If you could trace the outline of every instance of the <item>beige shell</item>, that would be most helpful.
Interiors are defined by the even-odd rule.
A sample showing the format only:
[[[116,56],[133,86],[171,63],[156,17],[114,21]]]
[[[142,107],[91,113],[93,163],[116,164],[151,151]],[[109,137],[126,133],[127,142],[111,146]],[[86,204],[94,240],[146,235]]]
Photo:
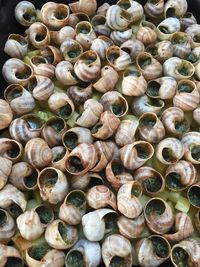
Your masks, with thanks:
[[[140,52],[136,58],[136,64],[138,69],[147,81],[155,79],[161,77],[162,73],[162,65],[157,60],[152,57],[152,55],[146,52]]]
[[[112,266],[111,265],[111,263],[115,263],[118,257],[123,259],[123,266],[126,267],[131,267],[132,265],[132,247],[130,241],[121,235],[117,234],[113,234],[113,235],[108,236],[104,241],[102,245],[102,253],[103,261],[106,267]]]
[[[97,53],[91,50],[87,50],[89,51],[84,52],[76,62],[74,66],[74,69],[75,73],[80,80],[87,82],[89,82],[95,79],[99,75],[101,67],[101,62],[99,57]]]
[[[188,57],[191,52],[191,40],[189,36],[185,33],[181,32],[176,32],[178,33],[174,33],[171,37],[171,42],[173,46],[173,52],[174,56],[181,57],[179,58],[186,59]]]
[[[119,78],[118,72],[113,68],[111,66],[105,65],[101,70],[101,77],[97,82],[93,84],[93,87],[98,91],[102,93],[106,93],[106,92],[114,90]]]
[[[15,140],[7,138],[2,138],[4,137],[0,138],[0,156],[5,158],[13,162],[14,163],[20,161],[21,157],[22,159],[23,148],[22,144],[21,144]]]
[[[164,139],[157,145],[156,150],[156,156],[158,160],[164,164],[169,165],[173,163],[175,163],[183,157],[184,153],[184,149],[183,145],[178,139],[170,137]]]
[[[86,13],[82,12],[78,12],[74,13],[71,13],[69,17],[69,20],[68,25],[74,28],[75,30],[75,28],[78,22],[79,23],[81,21],[89,21],[90,23],[90,18]]]
[[[34,138],[27,142],[27,143],[25,147],[26,160],[34,167],[40,169],[44,168],[45,166],[49,165],[52,160],[52,152],[50,148],[49,148],[47,144],[43,139],[39,138]]]
[[[139,28],[136,36],[138,40],[142,42],[144,45],[148,45],[154,43],[157,39],[156,28],[154,24],[150,22],[146,21],[142,21]]]
[[[43,48],[44,46],[49,45],[50,41],[50,33],[48,29],[44,24],[39,22],[35,22],[29,27],[28,32],[28,36],[31,44],[35,47],[39,49]]]
[[[100,117],[103,112],[103,107],[97,100],[93,99],[88,99],[84,104],[83,109],[84,109],[80,117],[77,119],[76,124],[82,127],[90,128],[91,127],[95,125],[98,121]]]
[[[156,53],[154,57],[161,63],[164,63],[165,61],[173,56],[173,46],[171,42],[167,40],[164,40],[159,42],[154,45],[152,45],[153,48],[155,47],[156,51]],[[152,46],[151,45],[149,46],[150,47]]]
[[[21,1],[16,5],[15,10],[15,17],[18,23],[19,23],[24,26],[29,26],[36,21],[36,9],[34,5],[31,2],[27,1]]]
[[[106,178],[112,187],[113,188],[117,191],[118,191],[121,186],[131,181],[133,181],[133,176],[125,169],[120,161],[116,160],[113,160],[109,162],[105,170]]]
[[[166,17],[170,17],[174,16],[180,18],[178,17],[182,17],[186,12],[188,7],[188,5],[186,0],[180,0],[176,1],[172,0],[168,0],[166,4],[165,3],[164,12],[164,16]]]
[[[35,75],[30,78],[28,83],[27,88],[32,94],[35,99],[39,101],[44,101],[48,100],[49,97],[53,94],[54,90],[54,85],[51,79],[47,77],[43,76]]]
[[[117,195],[117,206],[119,211],[125,216],[130,219],[134,219],[138,217],[142,212],[142,205],[139,198],[141,197],[142,193],[142,188],[140,183],[136,181],[132,181],[124,184],[119,188]]]
[[[102,171],[112,159],[117,159],[119,156],[119,150],[115,143],[111,141],[96,141],[94,144],[95,149],[97,153],[99,160],[98,162],[92,170],[92,171],[97,172]]]
[[[48,101],[48,105],[51,111],[52,111],[64,119],[66,119],[70,117],[73,113],[75,109],[73,101],[68,97],[66,93],[59,92],[55,92],[55,93],[51,95]]]
[[[200,43],[199,40],[198,35],[199,37],[200,32],[200,28],[199,24],[193,23],[195,24],[193,24],[187,28],[185,32],[190,36],[192,40],[191,39],[191,44],[193,48],[198,47]]]
[[[76,78],[73,73],[73,69],[74,69],[72,64],[68,61],[62,61],[58,63],[55,69],[55,75],[58,81],[63,84],[66,85],[74,85],[78,83],[78,82]]]
[[[60,206],[59,213],[59,218],[67,223],[67,224],[72,225],[78,225],[81,221],[82,218],[86,211],[86,196],[84,192],[80,190],[73,190],[69,192],[64,200],[63,204]]]
[[[200,107],[197,107],[193,112],[193,118],[195,122],[199,125],[200,125]]]
[[[67,158],[66,163],[66,169],[70,174],[77,175],[83,175],[92,169],[96,164],[98,160],[98,156],[95,148],[94,145],[85,143],[82,143],[75,147],[75,149],[73,149]]]
[[[130,57],[131,57],[132,61],[135,60],[135,59],[139,53],[144,52],[145,48],[143,43],[136,39],[132,39],[134,40],[129,40],[123,43],[120,48],[124,51],[129,53]]]
[[[82,21],[77,24],[75,29],[76,33],[76,37],[75,38],[82,46],[84,50],[86,50],[90,49],[92,43],[96,38],[96,34],[90,22],[84,21]]]
[[[66,224],[61,220],[57,220],[59,219],[55,220],[50,224],[48,226],[45,232],[45,238],[47,243],[52,247],[56,249],[63,250],[71,248],[78,240],[78,232],[76,228],[74,226],[70,226]]]
[[[86,0],[79,0],[79,1],[69,4],[69,6],[72,12],[74,13],[81,12],[85,13],[90,16],[94,14],[97,8],[97,2],[96,0],[92,0],[89,2]]]
[[[25,64],[22,60],[15,58],[10,58],[12,59],[8,59],[4,64],[2,69],[2,73],[5,80],[10,84],[18,84],[25,85],[29,82],[28,81],[33,74],[33,71],[29,65]]]
[[[171,208],[167,202],[160,198],[151,198],[146,204],[144,208],[144,214],[146,221],[147,225],[151,231],[158,234],[162,234],[166,233],[170,230],[174,223],[174,216],[173,212]]]
[[[64,26],[66,27],[62,27],[59,31],[50,31],[50,35],[51,39],[52,42],[59,46],[68,38],[70,39],[74,39],[76,34],[74,28],[73,28],[70,26]]]
[[[199,151],[200,137],[200,133],[196,131],[191,131],[193,132],[189,132],[183,135],[181,142],[182,142],[184,149],[184,155],[185,159],[189,161],[194,164],[200,164],[199,156],[198,155]]]
[[[130,55],[119,47],[114,45],[108,48],[106,52],[106,58],[108,62],[108,64],[114,68],[115,68],[116,71],[121,71],[126,69],[131,63],[131,59]]]
[[[191,236],[194,231],[193,225],[191,220],[188,214],[182,213],[184,212],[180,212],[175,215],[175,233],[169,234],[165,234],[164,237],[170,242],[178,242],[182,240]]]
[[[110,37],[116,45],[120,46],[121,45],[125,42],[131,39],[133,35],[133,33],[132,29],[126,29],[128,30],[120,31],[112,31],[110,35]]]
[[[182,109],[175,107],[170,107],[163,111],[161,118],[161,120],[165,128],[168,133],[174,136],[182,136],[182,135],[190,130],[190,127],[188,122],[185,117],[185,115]]]
[[[183,160],[181,160],[176,163],[172,165],[170,165],[166,171],[165,175],[166,187],[173,191],[180,191],[184,190],[191,185],[197,180],[197,171],[195,167],[193,166],[191,162]]]
[[[171,247],[168,241],[162,236],[156,235],[152,235],[139,241],[136,245],[136,250],[139,264],[142,266],[147,267],[151,266],[154,267],[159,266],[167,260],[170,256],[171,251]],[[160,252],[158,248],[161,246],[165,252],[161,253]]]
[[[105,4],[100,5],[97,10],[96,13],[102,15],[106,16],[107,11],[110,6],[108,3],[103,3]]]
[[[144,8],[145,12],[149,17],[156,18],[161,17],[162,13],[163,15],[164,7],[164,0],[157,0],[153,2],[150,0],[148,0],[145,5]]]
[[[110,46],[114,45],[113,41],[109,38],[104,35],[100,35],[99,37],[94,40],[93,41],[91,45],[90,49],[96,52],[100,58],[100,59],[105,60],[106,58],[106,51]]]
[[[27,240],[35,240],[39,238],[42,234],[44,231],[44,230],[40,221],[39,215],[34,211],[32,210],[30,211],[26,211],[17,218],[17,226],[22,237]]]
[[[65,147],[61,146],[56,146],[52,148],[52,154],[53,156],[52,161],[50,165],[51,167],[61,170],[63,172],[65,172],[66,168],[65,167],[65,163],[67,158],[69,154],[69,152]]]
[[[40,55],[46,59],[48,63],[53,65],[55,66],[63,59],[61,53],[59,49],[51,45],[50,45],[43,47],[40,51]]]
[[[70,185],[75,189],[85,190],[87,188],[91,188],[93,186],[97,185],[104,184],[104,180],[103,179],[99,174],[93,172],[89,172],[84,175],[76,176],[72,176],[70,179]]]
[[[61,171],[57,169],[51,167],[47,167],[40,172],[38,179],[38,185],[40,192],[41,197],[43,200],[48,202],[52,204],[57,204],[63,200],[66,195],[68,191],[69,187],[66,175]]]
[[[32,56],[30,60],[30,65],[32,68],[35,76],[36,75],[47,77],[51,79],[54,77],[55,71],[55,66],[54,66],[48,62],[46,58],[42,56]]]
[[[62,140],[62,137],[64,133],[67,129],[67,126],[65,120],[60,117],[51,117],[44,125],[41,134],[43,139],[45,140],[50,147],[53,147],[61,144]]]
[[[68,95],[75,105],[80,105],[86,102],[87,100],[92,98],[93,89],[92,84],[84,83],[80,82],[82,83],[80,83],[76,85],[70,86],[67,91],[67,93]]]
[[[179,258],[177,259],[176,257],[177,253],[184,253],[182,254],[186,255],[186,264],[188,264],[188,266],[198,266],[200,263],[200,241],[192,238],[187,238],[189,239],[186,239],[177,244],[175,244],[172,248],[171,256],[171,260],[175,267],[181,266],[177,264],[182,264],[182,262]]]
[[[110,111],[106,111],[102,113],[100,117],[99,123],[98,123],[92,128],[91,132],[93,137],[103,140],[110,138],[116,131],[120,124],[120,119]]]
[[[6,185],[7,181],[12,169],[12,161],[8,159],[1,156],[0,157],[0,190]]]
[[[37,180],[39,172],[39,171],[26,162],[18,162],[12,166],[12,168],[11,172],[9,176],[9,182],[11,183],[18,188],[18,189],[23,191],[34,190],[37,188]]]
[[[64,4],[51,2],[48,2],[42,6],[41,11],[41,21],[50,28],[57,29],[59,29],[67,25],[70,11],[68,6]]]
[[[80,43],[74,39],[68,38],[67,39],[63,41],[60,47],[60,50],[65,60],[68,62],[74,63],[79,59],[83,52],[83,49]],[[65,66],[63,62],[63,67],[67,68],[68,71],[71,71],[71,65],[66,63],[65,62]],[[66,79],[68,77],[62,77],[62,79]],[[63,73],[62,70],[60,70],[60,73]],[[61,75],[64,76],[63,74]]]
[[[169,40],[173,33],[178,32],[180,31],[181,27],[180,20],[175,17],[169,17],[162,21],[161,22],[157,27],[157,36],[159,40]]]
[[[1,244],[0,245],[0,261],[1,265],[0,266],[2,267],[6,266],[6,264],[9,258],[13,259],[13,262],[15,262],[19,264],[20,263],[22,267],[23,265],[23,261],[21,256],[19,252],[16,248],[12,246],[8,246]]]
[[[126,145],[120,149],[120,157],[123,164],[126,169],[132,170],[136,169],[140,167],[153,156],[154,152],[154,150],[153,146],[149,143],[145,141],[136,141],[136,142]]]
[[[16,227],[14,219],[11,216],[6,210],[2,209],[0,209],[0,221],[1,225],[0,230],[0,240],[1,244],[7,244],[11,239],[14,235],[16,231]]]
[[[0,100],[0,119],[1,117],[0,124],[0,130],[2,130],[8,127],[10,124],[13,118],[13,113],[11,108],[9,104],[5,100],[1,99]]]
[[[96,210],[85,214],[82,218],[82,224],[84,236],[90,241],[94,242],[95,241],[100,241],[104,238],[105,234],[109,232],[109,228],[107,227],[106,222],[108,219],[115,218],[117,214],[116,213],[114,210],[106,208],[101,208]],[[111,231],[113,230],[111,229],[110,229]]]
[[[44,121],[40,119],[40,117],[34,114],[27,114],[19,118],[13,120],[11,124],[10,123],[9,132],[11,137],[19,142],[24,144],[33,138],[36,138],[40,136],[44,122]]]
[[[200,79],[200,62],[198,62],[195,67],[195,74],[198,80]]]
[[[139,121],[137,117],[133,116],[130,116],[130,118],[128,117],[122,120],[118,129],[115,135],[115,141],[118,146],[122,147],[128,144],[130,144],[134,142],[135,140],[135,135],[139,125]]]
[[[31,112],[35,107],[36,104],[34,99],[30,92],[29,92],[22,86],[18,84],[12,84],[7,87],[4,92],[4,96],[6,100],[9,104],[12,110],[18,115],[20,115]]]
[[[145,219],[143,214],[134,219],[130,219],[124,216],[120,216],[117,222],[117,223],[119,230],[120,234],[129,239],[138,238],[140,238],[141,235],[144,230],[145,226]]]
[[[97,185],[88,190],[87,194],[86,195],[87,201],[89,206],[95,209],[98,209],[106,207],[109,205],[110,206],[115,210],[117,209],[116,198],[116,197],[114,194],[107,186],[103,185]]]
[[[138,128],[139,132],[141,138],[146,141],[152,143],[157,143],[161,141],[164,138],[165,134],[165,129],[162,122],[161,121],[157,116],[156,114],[152,112],[147,112],[149,113],[144,113],[139,119],[139,124]]]
[[[138,22],[141,18],[142,20],[143,14],[144,16],[144,11],[142,6],[139,2],[132,0],[120,0],[117,2],[117,6],[118,5],[123,9],[127,11],[131,16],[131,22],[133,23]]]
[[[17,58],[21,59],[26,55],[27,51],[28,43],[25,37],[22,36],[18,34],[12,34],[10,35],[9,35],[8,39],[5,44],[4,48],[4,52],[9,55],[9,56],[13,58]]]
[[[141,167],[137,169],[134,173],[133,177],[134,179],[142,184],[144,192],[148,195],[151,196],[155,196],[159,193],[163,191],[165,188],[165,182],[164,178],[161,173],[160,173],[156,170],[150,167],[146,166],[145,167]]]
[[[110,36],[111,30],[108,26],[106,22],[106,18],[105,15],[99,14],[95,15],[91,20],[91,25],[93,26],[94,30],[94,32],[98,35]]]
[[[145,94],[147,87],[147,83],[142,74],[136,69],[128,69],[123,72],[122,88],[122,94],[128,96],[140,96]]]
[[[164,100],[173,99],[176,92],[177,87],[177,83],[175,79],[171,77],[167,76],[153,80],[149,81],[147,87],[146,93],[149,97],[154,98],[158,98]]]

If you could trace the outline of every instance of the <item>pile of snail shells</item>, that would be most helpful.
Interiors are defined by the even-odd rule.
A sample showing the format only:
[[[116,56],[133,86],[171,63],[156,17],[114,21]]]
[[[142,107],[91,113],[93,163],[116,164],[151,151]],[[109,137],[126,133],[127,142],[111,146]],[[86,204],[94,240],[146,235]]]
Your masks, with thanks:
[[[27,27],[24,36],[12,33],[8,38],[4,50],[11,58],[6,61],[2,70],[4,78],[9,84],[4,93],[5,100],[0,101],[0,266],[59,267],[96,267],[103,263],[107,267],[130,267],[137,264],[143,267],[155,267],[170,259],[174,266],[200,266],[200,181],[198,175],[200,160],[200,26],[192,14],[187,11],[187,0],[148,0],[144,7],[135,0],[121,0],[112,6],[107,3],[97,8],[97,0],[81,0],[68,5],[59,3],[48,2],[38,11],[32,3],[25,1],[19,2],[15,9],[16,20],[22,25]],[[175,208],[175,204],[164,196],[166,192],[174,197],[188,200],[190,204],[189,214]]]

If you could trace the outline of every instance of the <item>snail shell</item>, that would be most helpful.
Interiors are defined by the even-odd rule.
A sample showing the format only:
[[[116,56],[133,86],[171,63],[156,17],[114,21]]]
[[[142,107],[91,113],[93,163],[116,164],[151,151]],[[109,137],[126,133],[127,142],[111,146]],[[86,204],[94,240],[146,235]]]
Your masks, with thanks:
[[[174,33],[171,38],[171,42],[173,45],[173,52],[174,56],[176,56],[180,58],[185,59],[188,57],[191,52],[191,41],[189,36],[185,33],[181,32],[176,32],[178,33]]]
[[[83,103],[92,97],[92,85],[90,84],[81,83],[76,85],[75,85],[68,88],[67,93],[70,98],[71,98],[74,103],[74,104],[79,105]]]
[[[69,26],[73,27],[74,28],[76,27],[77,23],[81,22],[82,21],[89,21],[90,23],[90,19],[89,17],[86,13],[82,12],[78,12],[70,14],[69,19],[69,23],[68,21]]]
[[[199,197],[200,187],[200,183],[198,182],[196,183],[191,185],[189,189],[188,188],[187,197],[188,199],[191,204],[192,205],[197,208],[200,208],[200,201]]]
[[[94,39],[91,45],[90,49],[96,52],[100,58],[100,59],[105,60],[106,58],[106,52],[108,48],[109,47],[113,45],[114,45],[113,41],[109,38],[104,35],[100,35],[100,36],[97,37],[99,38]]]
[[[51,79],[54,77],[55,71],[55,66],[54,66],[48,62],[46,58],[42,56],[32,56],[30,60],[30,64],[32,68],[35,75],[37,75],[47,77]]]
[[[146,21],[142,21],[139,28],[136,36],[138,40],[144,44],[144,45],[148,45],[154,43],[157,39],[156,28],[154,24],[150,22]]]
[[[9,260],[10,259],[12,259],[13,262],[21,265],[22,266],[24,265],[23,261],[19,252],[16,248],[12,246],[8,246],[6,245],[0,244],[0,257],[1,267],[4,267]]]
[[[24,26],[29,26],[36,21],[36,9],[34,5],[31,2],[27,1],[21,1],[16,5],[15,10],[15,17],[18,23],[19,23]]]
[[[181,26],[182,31],[184,31],[190,26],[194,24],[197,24],[197,21],[193,14],[190,12],[186,12],[182,18],[180,18]]]
[[[192,40],[191,41],[192,48],[198,47],[200,43],[198,38],[200,31],[200,29],[199,24],[195,24],[197,23],[193,24],[187,28],[185,32],[190,36]]]
[[[21,144],[15,140],[7,138],[2,138],[4,137],[0,138],[0,156],[5,158],[13,162],[14,163],[20,161],[23,152],[23,148],[22,144]]]
[[[143,14],[144,16],[144,11],[142,5],[136,1],[130,0],[126,1],[128,0],[120,0],[117,2],[117,6],[118,5],[124,10],[128,12],[131,16],[131,22],[133,23],[138,22],[141,18],[142,20]]]
[[[186,0],[180,0],[176,1],[172,0],[168,0],[166,4],[165,3],[164,12],[164,16],[166,17],[170,17],[174,16],[180,18],[178,17],[182,17],[186,12],[188,7],[188,5]]]
[[[178,32],[180,31],[181,27],[180,20],[174,17],[169,17],[162,21],[161,22],[157,27],[157,36],[159,40],[169,40],[173,33]]]
[[[8,127],[12,121],[13,117],[13,113],[12,110],[10,106],[5,100],[1,99],[0,100],[0,118],[1,116],[0,125],[0,130],[4,129]]]
[[[96,12],[97,14],[106,16],[107,11],[110,6],[108,3],[103,3],[105,4],[100,5],[97,10]]]
[[[131,58],[129,54],[125,51],[120,48],[120,47],[113,45],[108,48],[106,52],[106,58],[110,66],[111,65],[117,71],[121,71],[126,69],[131,63]]]
[[[144,7],[145,12],[149,17],[156,18],[161,17],[162,13],[163,15],[164,7],[164,0],[157,0],[153,2],[150,0],[148,0]]]
[[[62,27],[59,31],[50,31],[50,35],[51,39],[52,42],[59,46],[68,38],[70,39],[74,39],[76,34],[74,28],[73,28],[70,26],[64,26],[66,27]]]
[[[145,48],[143,43],[136,39],[132,39],[134,40],[129,40],[123,43],[120,48],[124,51],[125,51],[126,53],[127,51],[130,56],[132,60],[133,61],[134,61],[138,54],[142,52],[144,52]]]
[[[97,8],[97,1],[95,0],[90,0],[90,2],[89,2],[86,0],[79,0],[79,1],[69,4],[69,6],[72,12],[74,13],[78,12],[82,12],[88,15],[89,16],[93,15],[95,12]]]
[[[6,185],[7,181],[12,169],[12,161],[8,159],[1,156],[0,157],[0,190]]]
[[[74,85],[78,83],[77,79],[76,78],[73,73],[73,69],[74,69],[72,64],[68,61],[62,61],[58,63],[55,69],[55,75],[57,80],[61,83],[65,85]]]
[[[11,216],[6,210],[2,209],[0,209],[0,221],[1,225],[0,230],[0,240],[1,244],[7,244],[11,239],[14,235],[16,230],[15,222],[13,218]],[[1,261],[1,257],[0,259]]]
[[[28,46],[28,42],[25,37],[22,36],[18,34],[12,34],[10,35],[9,35],[8,39],[5,44],[4,48],[4,52],[9,55],[9,56],[13,58],[17,58],[21,59],[26,55]]]
[[[90,49],[92,42],[96,39],[96,35],[94,30],[90,22],[84,21],[82,21],[77,24],[75,29],[76,33],[76,37],[75,38],[82,46],[84,50],[86,50]]]
[[[129,30],[119,31],[112,31],[110,35],[110,37],[116,45],[120,46],[121,45],[125,42],[131,39],[133,34],[133,33],[132,29],[127,29]]]
[[[93,172],[89,172],[84,175],[76,176],[72,176],[70,179],[70,183],[72,187],[72,188],[76,189],[85,190],[86,188],[90,188],[96,185],[99,185],[104,184],[104,180],[103,179],[99,174]]]
[[[67,158],[69,154],[69,152],[65,147],[61,146],[56,146],[52,148],[52,153],[53,157],[52,158],[51,167],[61,170],[63,172],[65,172],[66,168],[65,170],[65,163]]]
[[[57,48],[51,45],[50,45],[43,47],[40,51],[40,55],[46,59],[48,63],[53,65],[55,66],[62,60],[62,56],[60,50]]]
[[[44,24],[39,22],[35,22],[29,27],[28,32],[28,36],[31,44],[35,47],[39,49],[43,48],[44,46],[49,45],[50,41],[50,33],[48,29]]]
[[[193,131],[184,134],[181,141],[183,145],[184,149],[184,155],[185,159],[189,161],[194,164],[200,164],[199,153],[200,135],[200,133],[198,132]]]
[[[93,26],[94,30],[94,32],[98,35],[110,36],[111,31],[106,22],[106,17],[104,15],[98,14],[94,16],[91,21],[91,25]]]
[[[74,39],[68,38],[67,39],[63,41],[60,47],[60,50],[65,60],[68,62],[74,63],[79,59],[83,52],[83,49],[80,43]],[[63,67],[67,68],[68,71],[71,71],[71,65],[68,63],[62,63]],[[60,69],[60,76],[62,72],[63,74],[61,75],[65,77],[60,78],[64,80],[68,77],[66,77],[64,75],[65,72]],[[59,64],[61,64],[60,62]]]

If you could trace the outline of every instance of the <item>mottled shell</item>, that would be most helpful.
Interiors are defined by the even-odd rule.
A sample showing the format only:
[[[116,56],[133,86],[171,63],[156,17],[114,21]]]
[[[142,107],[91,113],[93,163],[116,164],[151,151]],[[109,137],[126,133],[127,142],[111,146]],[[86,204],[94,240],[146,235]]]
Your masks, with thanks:
[[[0,230],[0,240],[1,244],[7,244],[11,239],[14,235],[16,230],[16,227],[14,219],[11,216],[6,210],[2,209],[0,209],[0,221],[1,225]],[[1,261],[1,256],[0,259]]]
[[[183,145],[178,139],[169,137],[164,139],[157,145],[156,150],[156,156],[158,160],[164,164],[169,165],[173,163],[175,163],[183,157],[184,153],[184,149]]]
[[[85,83],[81,84],[74,85],[68,88],[67,93],[68,95],[75,105],[80,105],[86,102],[87,100],[92,98],[93,88],[92,89],[92,84],[83,84]]]
[[[43,48],[44,46],[49,45],[50,41],[50,33],[48,29],[44,24],[39,22],[35,22],[29,27],[28,32],[28,36],[31,44],[35,47],[39,49]]]
[[[169,40],[173,33],[178,32],[180,31],[181,27],[180,20],[174,17],[169,17],[162,21],[157,27],[157,36],[159,40]]]
[[[35,107],[36,104],[34,99],[30,92],[29,92],[22,86],[17,84],[13,84],[11,85],[10,85],[5,89],[4,94],[5,99],[9,104],[11,108],[17,115],[21,115],[32,111]],[[3,109],[3,104],[2,107]]]
[[[110,206],[115,210],[117,209],[116,198],[116,197],[114,194],[107,186],[103,185],[97,185],[88,190],[86,197],[89,206],[95,209],[98,209],[106,207],[109,205]]]
[[[19,23],[24,26],[29,26],[36,21],[36,9],[34,5],[31,2],[27,1],[21,1],[16,5],[15,10],[15,17],[18,23]]]
[[[113,68],[111,66],[105,65],[101,70],[101,77],[97,82],[93,84],[93,87],[98,91],[102,93],[106,93],[106,92],[114,90],[119,78],[118,72]]]
[[[200,133],[195,131],[191,131],[193,132],[189,132],[183,135],[181,142],[182,142],[184,149],[184,155],[185,159],[189,161],[194,164],[200,164],[200,160],[198,155],[200,140]]]
[[[10,106],[5,100],[1,99],[0,100],[0,119],[1,117],[0,122],[0,130],[2,130],[8,127],[10,124],[13,118],[13,114],[12,110]]]
[[[53,155],[51,163],[51,167],[61,170],[63,172],[65,172],[66,168],[65,167],[65,163],[67,158],[69,154],[69,151],[63,146],[56,146],[52,148],[52,155]]]
[[[89,172],[84,175],[76,176],[72,176],[70,179],[70,183],[72,187],[72,188],[76,189],[85,190],[87,188],[91,188],[93,186],[97,185],[104,184],[104,180],[103,179],[99,174],[93,172]]]
[[[154,24],[150,22],[146,21],[142,21],[139,28],[136,36],[138,40],[142,42],[144,45],[148,45],[154,43],[157,39],[156,28]]]
[[[68,61],[62,61],[58,63],[55,69],[55,75],[57,80],[61,83],[65,85],[74,85],[78,83],[77,79],[76,78],[73,73],[73,69],[74,69],[72,64]]]
[[[121,71],[126,69],[131,63],[131,59],[130,55],[119,47],[114,45],[108,48],[106,52],[106,58],[110,66],[111,65],[114,69],[115,67],[116,71]]]
[[[1,137],[0,140],[0,156],[1,156],[13,162],[14,163],[20,161],[21,157],[22,159],[23,148],[22,144],[18,142],[17,141],[12,139],[6,138]]]
[[[40,192],[41,197],[43,200],[48,202],[52,204],[57,204],[63,200],[67,193],[69,188],[67,178],[65,174],[61,171],[57,169],[51,167],[47,167],[40,172],[38,179],[38,185]]]
[[[197,24],[197,21],[193,14],[190,12],[186,12],[182,18],[180,18],[181,26],[182,31],[184,31],[190,26],[194,24]]]
[[[52,160],[52,154],[51,150],[43,139],[39,138],[34,138],[27,142],[27,143],[25,147],[26,160],[34,167],[41,169],[48,165],[49,165]]]
[[[89,51],[84,52],[77,61],[74,66],[74,69],[75,73],[80,80],[87,82],[89,82],[95,79],[99,75],[101,67],[101,62],[99,57],[97,53],[91,50],[87,50]]]
[[[84,107],[84,109],[81,115],[76,122],[77,125],[84,127],[89,128],[95,125],[98,121],[100,117],[103,112],[103,107],[97,100],[93,99],[88,99],[84,104],[83,109]]]
[[[167,202],[160,198],[151,198],[146,204],[144,208],[144,214],[146,221],[147,225],[151,231],[152,231],[158,234],[162,234],[166,233],[170,230],[174,223],[174,216],[173,212],[171,208]]]
[[[157,43],[152,47],[155,47],[156,49],[156,55],[154,56],[160,63],[164,63],[165,61],[173,56],[173,46],[171,42],[167,40],[162,40],[164,41],[161,41]]]
[[[178,0],[174,1],[172,0],[168,0],[166,4],[165,3],[164,12],[164,16],[166,17],[170,17],[174,16],[180,18],[178,17],[182,17],[186,12],[188,7],[187,1],[185,0]]]
[[[140,167],[153,156],[154,152],[154,150],[153,146],[149,143],[145,141],[138,141],[131,144],[126,145],[120,149],[120,157],[123,164],[126,169],[132,170],[136,169]]]
[[[2,73],[4,77],[5,80],[10,84],[18,84],[25,85],[29,82],[28,81],[33,74],[33,71],[29,65],[25,64],[22,60],[15,58],[10,58],[12,59],[8,59],[4,64],[2,69]]]
[[[12,34],[10,35],[9,35],[8,39],[5,44],[4,48],[4,52],[9,55],[9,56],[13,58],[17,58],[21,59],[26,55],[28,46],[28,42],[25,37],[22,36],[18,34]]]
[[[0,157],[0,190],[6,185],[7,181],[12,169],[12,161],[1,156]]]
[[[121,235],[117,234],[113,234],[113,235],[108,236],[104,241],[102,245],[102,253],[103,261],[106,267],[108,267],[110,266],[112,261],[115,257],[119,257],[123,259],[124,259],[123,267],[131,267],[132,265],[132,247],[130,241]]]
[[[143,43],[136,39],[132,40],[129,40],[123,43],[120,48],[124,51],[129,53],[132,60],[136,60],[135,59],[139,53],[144,52],[145,48]]]
[[[70,174],[77,175],[83,175],[92,169],[96,164],[98,160],[98,156],[95,148],[94,145],[90,144],[82,143],[75,147],[75,149],[73,149],[67,158],[66,163],[66,169]]]
[[[150,0],[148,0],[144,7],[145,13],[150,17],[155,18],[159,17],[163,14],[164,8],[164,0],[157,0],[153,2]]]
[[[86,0],[79,0],[79,1],[69,4],[69,6],[71,10],[73,13],[82,12],[88,15],[89,16],[93,15],[95,12],[97,8],[97,1],[95,0],[90,0],[90,2],[89,2]]]

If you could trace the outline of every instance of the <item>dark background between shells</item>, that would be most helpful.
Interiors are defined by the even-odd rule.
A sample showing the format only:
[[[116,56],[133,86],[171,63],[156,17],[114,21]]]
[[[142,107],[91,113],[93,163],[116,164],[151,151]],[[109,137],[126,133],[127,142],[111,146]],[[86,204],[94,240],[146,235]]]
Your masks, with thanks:
[[[12,33],[18,33],[23,34],[26,28],[20,25],[19,25],[15,19],[14,15],[14,11],[15,7],[20,0],[0,0],[0,98],[4,97],[3,96],[3,92],[5,89],[7,85],[2,76],[2,67],[4,63],[8,58],[8,57],[3,51],[5,42],[6,42],[8,36]],[[189,9],[188,10],[194,14],[200,24],[200,0],[188,0]],[[40,9],[44,3],[51,1],[49,0],[27,0],[33,3],[36,7],[38,9]],[[105,2],[109,3],[110,4],[116,4],[117,0],[97,0],[99,6]],[[52,1],[56,2],[61,3],[61,2],[67,4],[74,1],[66,0],[51,0]],[[169,262],[165,262],[167,263],[160,265],[160,267],[170,267],[174,266]],[[144,5],[146,1],[147,0],[135,0],[137,1]]]

